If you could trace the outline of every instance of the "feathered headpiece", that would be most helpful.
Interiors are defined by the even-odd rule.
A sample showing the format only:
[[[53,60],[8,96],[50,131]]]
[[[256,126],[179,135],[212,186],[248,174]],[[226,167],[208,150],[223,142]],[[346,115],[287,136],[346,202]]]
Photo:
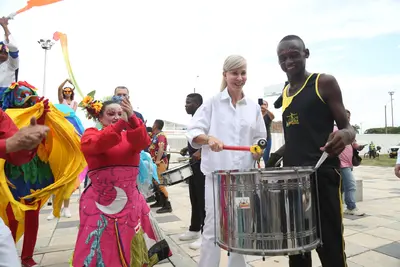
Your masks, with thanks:
[[[8,108],[20,108],[33,106],[38,98],[37,92],[36,88],[25,81],[20,81],[10,85],[4,92],[1,99],[2,105],[2,109],[5,110]]]
[[[86,111],[86,117],[89,119],[94,119],[98,120],[99,118],[100,112],[103,106],[103,104],[101,101],[97,100],[94,99],[95,91],[92,91],[86,96],[84,98],[79,104],[78,106],[83,108],[82,109]]]

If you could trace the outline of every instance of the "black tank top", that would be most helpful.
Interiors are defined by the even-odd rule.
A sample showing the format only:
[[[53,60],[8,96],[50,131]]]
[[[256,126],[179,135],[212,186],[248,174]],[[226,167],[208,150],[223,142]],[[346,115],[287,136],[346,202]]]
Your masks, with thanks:
[[[283,91],[283,103],[282,107],[283,115],[283,125],[285,141],[285,149],[283,159],[283,166],[315,166],[317,162],[322,154],[320,148],[326,144],[329,136],[333,131],[334,123],[334,118],[328,106],[323,100],[318,91],[318,79],[321,74],[310,74],[302,88],[292,96],[288,97],[287,93],[289,85],[286,86]],[[328,157],[322,166],[339,168],[339,159],[336,157]]]

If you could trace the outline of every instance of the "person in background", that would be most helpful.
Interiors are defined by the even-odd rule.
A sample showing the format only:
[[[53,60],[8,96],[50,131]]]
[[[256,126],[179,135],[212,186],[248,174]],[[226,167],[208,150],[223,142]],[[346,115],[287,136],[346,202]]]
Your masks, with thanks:
[[[58,99],[60,104],[62,104],[66,105],[72,109],[76,112],[76,111],[78,104],[74,99],[74,88],[70,87],[64,87],[67,82],[72,83],[69,79],[65,79],[60,85],[58,89]],[[66,199],[63,203],[64,204],[61,216],[68,218],[72,216],[71,212],[69,209],[70,199]],[[48,215],[47,220],[53,220],[55,217],[52,211],[49,216]],[[52,203],[50,199],[48,202],[49,207]],[[87,182],[86,180],[83,185],[86,186]],[[54,197],[50,198],[53,200]]]
[[[159,200],[159,196],[158,194],[154,194],[146,199],[147,204],[148,203],[151,203],[156,201]],[[152,127],[146,127],[146,130],[150,138],[151,140],[152,138]],[[152,183],[153,185],[153,193],[157,187],[157,185],[153,179]],[[149,147],[147,147],[144,151],[149,153]],[[157,196],[157,200],[156,198]]]
[[[150,138],[152,138],[152,130],[153,132],[152,127],[146,127],[146,130]],[[148,152],[150,151],[148,151],[149,147],[148,147],[143,151]]]
[[[340,170],[345,201],[347,208],[344,213],[349,215],[362,216],[366,214],[359,210],[356,205],[356,181],[354,177],[352,172],[353,168],[353,148],[360,151],[365,147],[358,145],[355,141],[351,144],[346,146],[342,153],[339,155],[340,163]],[[346,110],[347,115],[349,122],[351,114],[349,110]],[[339,130],[335,125],[334,130],[335,131]]]
[[[214,201],[214,182],[212,172],[219,170],[229,170],[254,168],[255,162],[261,158],[262,154],[256,153],[246,153],[234,151],[223,150],[223,144],[239,146],[251,146],[256,144],[260,139],[264,139],[266,135],[266,129],[262,118],[261,107],[244,94],[243,88],[247,80],[247,61],[240,55],[231,55],[224,61],[220,92],[202,104],[196,112],[188,126],[187,137],[191,146],[196,149],[201,149],[201,171],[205,176],[205,203],[206,215],[202,237],[199,267],[215,267],[220,266],[221,249],[215,244],[215,225],[220,223],[219,217],[215,218]],[[230,253],[228,267],[246,267],[245,256],[235,253]]]
[[[149,152],[154,162],[157,166],[157,172],[159,180],[161,184],[157,184],[154,180],[156,199],[156,203],[149,206],[152,208],[160,208],[155,213],[168,213],[172,212],[171,202],[168,199],[168,192],[166,188],[163,184],[163,178],[161,174],[167,170],[168,163],[168,159],[166,151],[168,144],[166,136],[162,130],[164,126],[164,121],[156,119],[154,123],[152,129],[152,140],[151,144],[149,148]]]
[[[368,152],[370,160],[371,158],[375,159],[376,155],[376,149],[375,144],[371,141],[370,145],[369,146],[369,150]]]
[[[398,155],[397,158],[397,160],[394,170],[395,175],[399,178],[400,178],[400,155]]]
[[[261,110],[266,128],[267,132],[267,146],[264,151],[263,157],[264,163],[268,162],[270,155],[271,148],[272,144],[271,125],[275,117],[273,113],[268,109],[268,102],[264,100],[263,103],[262,107],[261,105]]]
[[[4,91],[14,82],[16,81],[16,71],[19,67],[19,51],[15,41],[8,27],[8,19],[3,16],[0,20],[0,24],[4,31],[4,41],[0,41],[0,108]]]
[[[191,206],[191,223],[188,231],[178,238],[182,241],[197,240],[190,244],[189,248],[196,250],[200,248],[202,239],[200,235],[203,229],[205,217],[205,177],[201,170],[201,149],[194,149],[189,142],[187,147],[181,150],[181,155],[185,156],[188,151],[190,158],[190,163],[193,173],[193,175],[188,179],[189,183],[189,191]],[[187,95],[185,109],[188,114],[194,116],[197,110],[203,103],[202,95],[195,93]]]
[[[37,124],[36,118],[32,118],[29,126],[18,129],[14,123],[8,115],[0,109],[0,157],[8,162],[17,166],[30,162],[35,155],[37,147],[42,141],[48,133],[49,129],[47,126]],[[0,217],[0,267],[17,266],[21,266],[21,263],[18,257],[17,250],[15,246],[13,236],[9,228],[4,223]],[[31,264],[27,266],[34,266],[36,263],[31,259],[27,259],[30,261],[24,263]]]
[[[67,79],[62,83],[61,83],[58,89],[58,99],[60,104],[63,104],[68,106],[76,112],[77,106],[78,108],[78,104],[74,99],[74,88],[70,87],[64,87],[67,82],[68,82],[71,84],[73,83],[68,79]]]
[[[130,99],[129,91],[127,87],[123,86],[119,86],[115,88],[114,92],[114,96],[116,96],[124,98]],[[137,118],[139,118],[145,125],[146,123],[142,114],[136,111],[134,111],[135,114]]]

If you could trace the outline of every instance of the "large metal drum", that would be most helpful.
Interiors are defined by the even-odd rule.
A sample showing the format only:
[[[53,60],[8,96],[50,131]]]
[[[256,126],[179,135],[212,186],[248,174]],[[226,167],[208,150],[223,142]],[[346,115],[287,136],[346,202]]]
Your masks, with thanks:
[[[214,172],[214,193],[216,241],[219,246],[228,251],[247,255],[268,256],[298,254],[315,249],[320,245],[318,206],[314,171],[313,167],[291,167],[289,168],[277,168],[257,169],[241,171],[220,171]]]

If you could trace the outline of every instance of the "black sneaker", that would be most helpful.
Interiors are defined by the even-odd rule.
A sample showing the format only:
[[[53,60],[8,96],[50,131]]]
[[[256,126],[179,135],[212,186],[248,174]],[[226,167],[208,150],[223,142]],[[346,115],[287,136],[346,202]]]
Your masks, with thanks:
[[[153,196],[148,197],[146,200],[147,203],[151,203],[156,201],[154,194]]]
[[[150,205],[150,208],[158,208],[163,207],[163,204],[160,202],[155,202],[155,203]]]
[[[157,214],[170,213],[172,212],[172,208],[170,202],[168,201],[166,201],[165,205],[161,208],[156,211]]]

